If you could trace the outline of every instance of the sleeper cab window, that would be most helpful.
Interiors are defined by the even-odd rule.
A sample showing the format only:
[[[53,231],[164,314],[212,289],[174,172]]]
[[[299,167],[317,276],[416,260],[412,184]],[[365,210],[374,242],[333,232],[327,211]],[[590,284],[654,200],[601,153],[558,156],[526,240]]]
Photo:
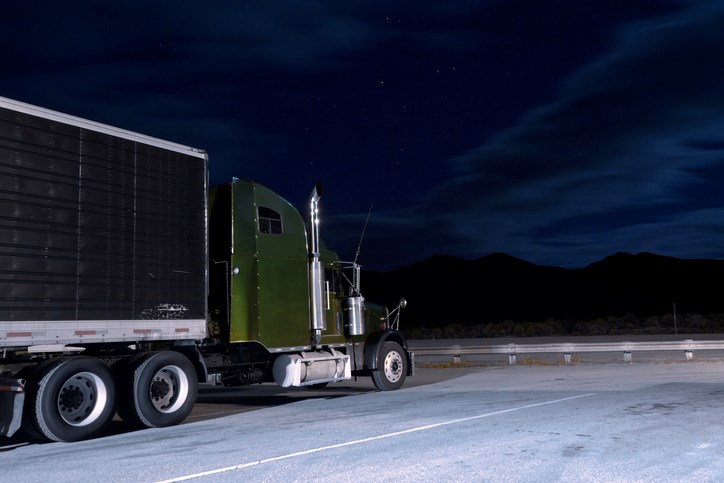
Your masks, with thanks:
[[[257,211],[258,228],[261,233],[282,235],[282,219],[280,214],[274,210],[268,207],[258,206]]]

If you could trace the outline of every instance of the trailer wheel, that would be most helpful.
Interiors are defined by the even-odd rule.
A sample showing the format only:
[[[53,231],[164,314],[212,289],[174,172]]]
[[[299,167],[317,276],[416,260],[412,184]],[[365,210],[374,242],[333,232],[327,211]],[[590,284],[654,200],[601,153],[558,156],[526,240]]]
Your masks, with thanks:
[[[372,374],[372,378],[375,385],[378,389],[383,391],[399,389],[403,384],[407,374],[407,361],[406,356],[402,348],[398,343],[391,341],[387,341],[382,344],[378,355],[377,368]]]
[[[141,357],[130,360],[118,368],[122,373],[121,397],[119,413],[125,421],[148,427],[163,427],[175,425],[183,421],[191,411],[196,401],[198,385],[195,369],[189,360],[181,354],[173,351],[151,352]]]
[[[110,422],[115,412],[116,393],[113,375],[108,366],[101,361],[91,357],[78,356],[51,363],[40,370],[29,386],[28,411],[31,433],[55,441],[66,442],[83,440],[98,435]]]

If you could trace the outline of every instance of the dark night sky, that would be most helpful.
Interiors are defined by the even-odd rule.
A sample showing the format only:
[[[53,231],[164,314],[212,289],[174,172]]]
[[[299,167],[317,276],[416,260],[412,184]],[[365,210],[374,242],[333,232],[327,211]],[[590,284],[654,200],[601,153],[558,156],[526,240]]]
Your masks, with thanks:
[[[346,261],[353,258],[368,210],[374,205],[358,262],[369,268],[390,269],[442,253],[471,258],[502,251],[535,263],[577,268],[619,251],[653,253],[684,258],[724,258],[724,2],[717,0],[663,1],[363,1],[155,1],[14,2],[4,5],[0,25],[4,57],[0,79],[0,95],[209,151],[211,183],[218,184],[235,177],[256,179],[301,208],[316,181],[323,183],[323,237]]]

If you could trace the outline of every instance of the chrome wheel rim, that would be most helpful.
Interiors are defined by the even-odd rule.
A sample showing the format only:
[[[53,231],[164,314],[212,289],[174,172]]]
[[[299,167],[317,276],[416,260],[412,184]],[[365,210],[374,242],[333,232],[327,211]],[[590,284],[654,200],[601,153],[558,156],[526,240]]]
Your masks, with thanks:
[[[187,398],[189,393],[189,383],[186,375],[182,369],[177,366],[170,365],[162,368],[153,376],[149,389],[150,399],[155,409],[163,413],[171,413],[176,411],[183,405]]]
[[[403,361],[401,355],[396,351],[390,351],[386,356],[384,362],[384,372],[386,377],[389,382],[394,383],[398,381],[402,376]]]
[[[61,418],[69,425],[78,427],[90,424],[98,420],[107,403],[108,395],[106,386],[102,379],[95,374],[88,372],[82,372],[74,375],[65,381],[58,394],[57,407]]]

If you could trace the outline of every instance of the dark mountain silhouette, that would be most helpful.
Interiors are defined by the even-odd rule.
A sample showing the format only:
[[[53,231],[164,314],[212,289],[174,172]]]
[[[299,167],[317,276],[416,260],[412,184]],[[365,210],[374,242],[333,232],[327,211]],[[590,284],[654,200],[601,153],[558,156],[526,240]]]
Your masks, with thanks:
[[[405,327],[439,327],[454,323],[468,325],[509,320],[517,321],[568,320],[589,320],[594,318],[630,314],[642,317],[672,313],[674,303],[678,313],[724,313],[724,261],[680,259],[645,253],[636,254],[618,253],[580,269],[540,266],[501,253],[497,253],[474,260],[466,260],[448,256],[437,256],[410,266],[383,273],[368,271],[363,272],[363,293],[368,301],[395,307],[400,297],[406,298],[409,304],[402,314]]]

